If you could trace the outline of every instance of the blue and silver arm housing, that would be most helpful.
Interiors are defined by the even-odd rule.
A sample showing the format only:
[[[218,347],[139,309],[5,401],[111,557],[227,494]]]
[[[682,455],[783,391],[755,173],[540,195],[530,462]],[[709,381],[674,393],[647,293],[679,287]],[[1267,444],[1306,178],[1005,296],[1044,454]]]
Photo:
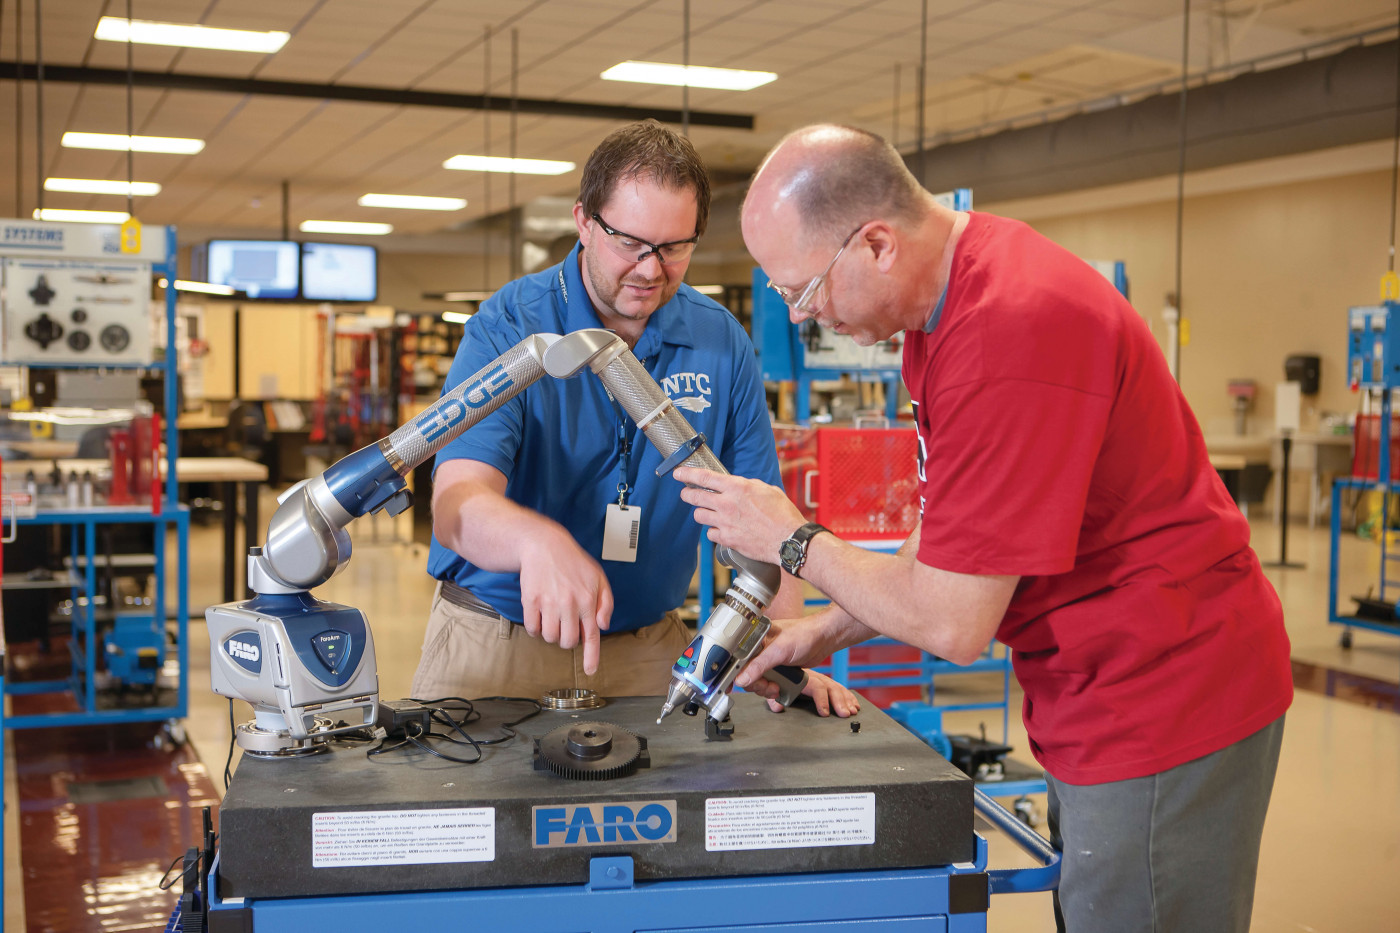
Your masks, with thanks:
[[[351,558],[351,541],[345,527],[356,518],[383,509],[397,515],[411,503],[404,479],[410,471],[544,375],[543,352],[560,337],[541,333],[526,338],[384,439],[346,456],[315,478],[296,484],[280,500],[263,547],[249,548],[248,585],[258,594],[254,599],[211,607],[205,614],[211,641],[211,681],[214,692],[252,704],[256,719],[237,727],[237,742],[247,753],[265,756],[299,755],[321,750],[332,734],[376,725],[378,684],[372,633],[361,610],[316,599],[308,591],[332,578]]]
[[[531,334],[387,437],[342,458],[317,477],[296,484],[279,499],[279,506],[269,524],[265,547],[249,551],[249,585],[257,593],[284,593],[308,590],[325,583],[349,561],[352,543],[345,529],[352,520],[382,509],[397,515],[412,503],[405,479],[409,472],[544,375],[543,352],[560,337],[553,334]]]

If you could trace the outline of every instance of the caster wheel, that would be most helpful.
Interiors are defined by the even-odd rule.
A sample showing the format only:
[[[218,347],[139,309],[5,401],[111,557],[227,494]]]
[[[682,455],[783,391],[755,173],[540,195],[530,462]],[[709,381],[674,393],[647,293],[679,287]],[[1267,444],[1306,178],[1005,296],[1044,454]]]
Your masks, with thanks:
[[[1353,646],[1353,636],[1351,630],[1345,630],[1340,637],[1340,646],[1344,649],[1351,649]]]
[[[168,744],[172,748],[178,747],[185,744],[187,740],[187,734],[183,723],[178,720],[170,720],[164,724],[158,737],[164,740],[164,744]]]
[[[1040,820],[1033,801],[1026,797],[1016,800],[1013,806],[1013,812],[1020,821],[1030,828],[1034,828],[1039,824]]]

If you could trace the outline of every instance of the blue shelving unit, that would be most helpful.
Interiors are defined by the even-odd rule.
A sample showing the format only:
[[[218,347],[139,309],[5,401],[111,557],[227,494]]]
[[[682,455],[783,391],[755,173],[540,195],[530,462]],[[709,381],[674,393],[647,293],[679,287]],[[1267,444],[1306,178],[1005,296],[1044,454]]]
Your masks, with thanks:
[[[1393,519],[1391,497],[1400,491],[1400,484],[1393,482],[1392,441],[1393,392],[1400,387],[1400,302],[1387,300],[1376,306],[1352,307],[1348,313],[1347,377],[1351,388],[1379,396],[1379,416],[1376,447],[1376,477],[1345,477],[1333,483],[1330,534],[1329,623],[1344,625],[1341,645],[1350,649],[1353,629],[1357,628],[1400,637],[1400,612],[1396,564],[1400,559],[1389,533]],[[1367,491],[1381,491],[1380,554],[1378,588],[1362,603],[1358,597],[1357,613],[1345,614],[1338,609],[1338,580],[1343,490],[1351,490],[1358,496]],[[1369,435],[1358,422],[1355,434],[1359,446]]]
[[[177,427],[176,293],[172,286],[166,290],[165,311],[166,353],[159,367],[164,373],[164,406],[165,474],[159,507],[107,506],[41,510],[33,517],[17,519],[19,524],[67,526],[68,552],[75,576],[70,587],[73,608],[69,642],[72,655],[67,676],[54,680],[17,682],[3,678],[3,693],[11,696],[70,692],[77,709],[4,718],[4,729],[183,719],[188,709],[188,566],[189,510],[179,503],[176,469]],[[147,524],[153,525],[155,591],[150,610],[119,613],[124,623],[149,626],[160,637],[167,637],[167,622],[172,616],[167,597],[168,574],[176,575],[175,640],[178,679],[172,700],[163,703],[159,692],[154,703],[134,706],[111,701],[96,689],[100,636],[95,603],[98,528],[109,524]],[[152,272],[173,282],[177,274],[176,232],[174,227],[150,227],[146,235],[159,238],[164,247],[152,261]],[[34,224],[46,231],[72,227],[89,228],[89,224]],[[173,528],[176,540],[175,554],[170,555],[167,537]],[[103,368],[149,368],[144,364],[113,364]],[[67,363],[60,368],[82,368]],[[151,259],[148,251],[137,258]],[[113,257],[92,256],[96,261]]]

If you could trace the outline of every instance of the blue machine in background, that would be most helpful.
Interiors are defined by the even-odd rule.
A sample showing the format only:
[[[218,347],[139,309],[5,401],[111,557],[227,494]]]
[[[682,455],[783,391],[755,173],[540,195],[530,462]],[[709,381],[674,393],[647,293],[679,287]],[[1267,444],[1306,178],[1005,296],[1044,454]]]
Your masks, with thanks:
[[[107,672],[122,685],[151,687],[155,685],[165,657],[166,637],[162,629],[151,625],[149,619],[118,616],[103,640]]]
[[[1359,418],[1354,433],[1354,471],[1362,474],[1335,480],[1332,492],[1328,621],[1345,626],[1340,641],[1343,648],[1351,648],[1353,627],[1400,636],[1400,616],[1397,612],[1395,562],[1400,559],[1390,538],[1392,495],[1400,490],[1394,480],[1393,447],[1392,394],[1400,385],[1400,302],[1388,300],[1376,305],[1349,308],[1348,315],[1347,369],[1349,387],[1380,399],[1377,416]],[[1343,493],[1349,489],[1356,497],[1370,490],[1384,491],[1381,500],[1379,586],[1364,596],[1352,596],[1356,606],[1352,613],[1344,614],[1338,610],[1338,577]],[[1374,453],[1374,476],[1369,467]]]

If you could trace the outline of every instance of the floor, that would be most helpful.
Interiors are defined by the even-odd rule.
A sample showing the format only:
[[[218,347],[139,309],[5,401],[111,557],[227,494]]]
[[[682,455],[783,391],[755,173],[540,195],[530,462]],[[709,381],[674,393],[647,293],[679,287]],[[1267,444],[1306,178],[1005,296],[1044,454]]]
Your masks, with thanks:
[[[1357,630],[1351,650],[1338,647],[1339,627],[1326,625],[1328,546],[1326,530],[1290,526],[1289,557],[1306,568],[1268,571],[1284,603],[1299,689],[1287,722],[1280,770],[1265,832],[1253,924],[1254,933],[1364,933],[1400,930],[1400,900],[1394,893],[1400,866],[1400,638]],[[319,596],[364,608],[374,628],[382,696],[405,696],[417,657],[432,588],[422,569],[427,551],[400,528],[355,529],[355,556],[347,571],[318,591]],[[208,645],[199,610],[218,599],[220,577],[218,528],[193,528],[191,580],[191,692],[188,760],[176,764],[185,805],[195,806],[207,781],[219,792],[229,745],[228,703],[208,690]],[[13,805],[6,812],[5,931],[61,932],[160,929],[125,923],[98,904],[124,900],[143,905],[150,917],[149,889],[119,890],[105,902],[98,879],[75,882],[74,909],[58,917],[21,914],[21,884],[36,873],[31,860],[45,857],[26,844],[24,867],[16,865],[19,815]],[[1047,894],[997,896],[988,915],[990,931],[1025,933],[1054,930]],[[1375,577],[1378,558],[1374,543],[1346,538],[1342,550],[1342,594],[1364,593]],[[21,770],[56,744],[36,732],[19,740],[7,735],[5,797],[15,801],[15,746],[20,744]],[[950,699],[973,699],[1001,693],[999,683],[984,674],[943,680],[939,693]],[[167,863],[196,841],[198,819],[172,817],[158,860]],[[976,732],[985,719],[989,736],[1000,735],[1001,717],[971,713],[948,716],[949,732]],[[1262,518],[1253,522],[1255,548],[1269,560],[1278,556],[1277,528]],[[1025,864],[998,834],[991,838],[993,867]],[[1026,760],[1024,733],[1013,712],[1009,740]],[[238,721],[250,718],[247,706],[233,711]],[[82,807],[63,811],[80,820]],[[106,834],[122,833],[111,828],[102,810]]]

